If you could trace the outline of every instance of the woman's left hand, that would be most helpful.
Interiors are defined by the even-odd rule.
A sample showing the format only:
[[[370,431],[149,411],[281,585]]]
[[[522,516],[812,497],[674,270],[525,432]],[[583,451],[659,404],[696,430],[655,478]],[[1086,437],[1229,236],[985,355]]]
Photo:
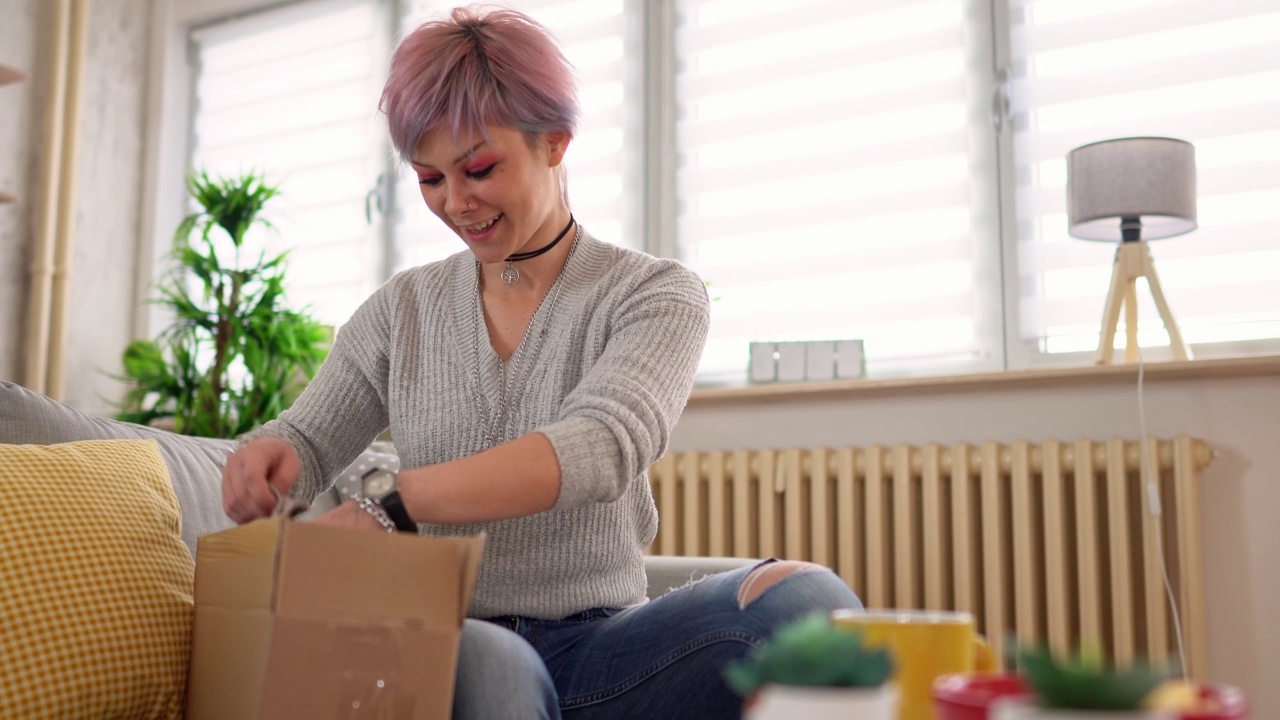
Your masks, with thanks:
[[[371,514],[362,508],[352,499],[347,501],[315,518],[314,522],[327,526],[357,529],[377,530],[385,533],[386,530]]]

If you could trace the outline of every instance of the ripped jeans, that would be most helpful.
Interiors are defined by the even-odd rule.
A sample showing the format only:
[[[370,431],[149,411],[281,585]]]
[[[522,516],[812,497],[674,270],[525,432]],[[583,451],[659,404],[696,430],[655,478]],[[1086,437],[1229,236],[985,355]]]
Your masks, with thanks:
[[[725,684],[720,672],[727,662],[741,657],[770,637],[774,629],[811,612],[862,607],[850,588],[828,569],[806,564],[774,581],[761,581],[763,564],[709,576],[632,609],[591,609],[565,619],[551,621],[517,618],[466,621],[462,635],[453,720],[514,720],[518,718],[564,718],[568,720],[658,720],[739,718],[743,699]]]

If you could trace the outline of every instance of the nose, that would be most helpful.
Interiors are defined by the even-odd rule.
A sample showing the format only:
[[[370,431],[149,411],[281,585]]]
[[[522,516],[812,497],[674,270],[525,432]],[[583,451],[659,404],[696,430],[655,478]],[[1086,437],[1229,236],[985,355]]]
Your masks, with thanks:
[[[470,204],[470,194],[465,186],[461,184],[452,183],[447,185],[446,192],[445,213],[453,217],[458,217],[466,213]]]

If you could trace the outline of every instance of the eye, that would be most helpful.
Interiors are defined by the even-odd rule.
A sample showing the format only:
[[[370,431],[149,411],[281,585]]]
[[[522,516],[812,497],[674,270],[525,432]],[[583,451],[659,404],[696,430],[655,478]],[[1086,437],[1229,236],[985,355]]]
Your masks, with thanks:
[[[496,165],[496,163],[491,163],[493,164],[474,170],[470,170],[467,172],[468,176],[474,179],[481,179],[489,175]]]
[[[440,175],[419,175],[418,179],[421,185],[434,186],[438,185],[444,177]]]

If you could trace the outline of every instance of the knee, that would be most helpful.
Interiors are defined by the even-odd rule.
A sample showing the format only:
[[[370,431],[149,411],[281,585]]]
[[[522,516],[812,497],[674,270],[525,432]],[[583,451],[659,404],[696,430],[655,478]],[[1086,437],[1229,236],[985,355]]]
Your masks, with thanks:
[[[768,589],[784,579],[798,573],[821,573],[830,574],[829,568],[810,562],[783,560],[757,566],[745,577],[738,590],[737,600],[740,609],[745,609]]]
[[[507,718],[559,718],[558,696],[547,668],[535,649],[516,633],[485,621],[467,619],[464,624],[459,647],[453,714],[454,719],[501,720]]]

